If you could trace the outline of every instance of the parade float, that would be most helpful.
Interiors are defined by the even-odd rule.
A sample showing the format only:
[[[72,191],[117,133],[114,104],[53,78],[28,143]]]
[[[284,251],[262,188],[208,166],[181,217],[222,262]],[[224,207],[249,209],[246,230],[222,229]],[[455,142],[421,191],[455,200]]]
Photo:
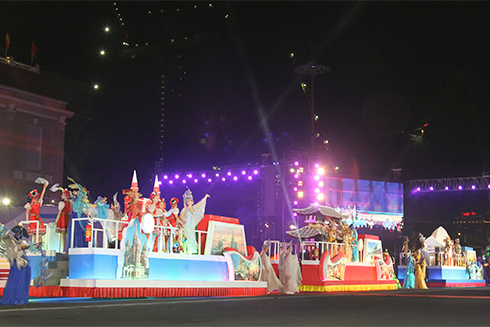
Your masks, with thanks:
[[[420,250],[415,251],[409,246],[407,237],[400,254],[400,264],[398,267],[398,279],[403,283],[408,270],[412,269],[412,265],[409,265],[410,261],[419,262],[425,260],[426,269],[427,273],[425,277],[427,286],[429,287],[479,287],[486,286],[486,282],[484,279],[483,268],[477,260],[476,252],[472,247],[462,246],[459,243],[459,239],[452,240],[446,231],[441,225],[427,238],[419,235],[421,246]],[[415,254],[420,251],[422,257],[414,260]]]
[[[382,252],[382,242],[377,235],[364,234],[358,235],[355,226],[347,224],[349,216],[340,213],[330,207],[318,205],[312,205],[306,208],[293,210],[304,219],[305,227],[287,232],[291,237],[297,239],[295,249],[298,256],[301,260],[302,280],[299,292],[327,292],[350,291],[387,290],[398,289],[397,281],[394,277],[393,262],[392,257]],[[278,270],[279,263],[278,258],[279,249],[281,245],[277,242],[271,252],[271,259],[274,269]]]
[[[49,237],[49,225],[44,238],[45,256],[27,252],[32,270],[32,280],[29,295],[41,297],[84,297],[107,298],[212,296],[254,296],[267,294],[267,283],[261,281],[261,263],[259,254],[252,245],[247,247],[244,228],[236,218],[204,214],[206,198],[191,206],[195,213],[203,216],[189,220],[194,235],[183,232],[186,228],[170,222],[177,211],[165,209],[164,200],[159,198],[159,185],[157,179],[151,197],[145,199],[140,193],[135,171],[130,189],[124,191],[124,208],[119,207],[116,199],[111,207],[101,197],[93,205],[88,202],[86,189],[75,182],[71,186],[74,196],[71,200],[73,213],[70,222],[67,254],[59,253],[59,243]],[[193,199],[190,190],[184,196],[184,200]],[[32,242],[39,240],[39,232],[32,235]],[[1,276],[6,277],[7,270],[3,263]],[[3,292],[5,282],[0,285],[0,296]],[[24,221],[20,224],[27,225],[33,221]],[[173,198],[175,204],[179,201]]]

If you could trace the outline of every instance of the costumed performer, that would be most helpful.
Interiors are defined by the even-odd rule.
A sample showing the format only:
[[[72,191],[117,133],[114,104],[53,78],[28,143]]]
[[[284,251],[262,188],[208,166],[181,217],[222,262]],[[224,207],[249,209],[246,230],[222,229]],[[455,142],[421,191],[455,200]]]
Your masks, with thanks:
[[[298,261],[297,255],[292,253],[292,246],[290,243],[287,248],[286,253],[284,259],[283,267],[284,273],[284,279],[282,292],[288,294],[294,294],[299,292],[299,286],[301,285],[302,277],[301,268]]]
[[[191,191],[188,188],[183,195],[184,207],[180,215],[180,219],[183,226],[184,235],[187,239],[184,245],[184,253],[189,254],[198,254],[198,244],[196,240],[196,228],[199,222],[203,219],[207,200],[207,198],[211,196],[207,193],[198,203],[194,204],[193,196]]]
[[[411,289],[415,287],[414,263],[412,256],[408,252],[409,256],[405,258],[408,260],[408,264],[405,272],[403,285],[402,288],[407,289]]]
[[[283,286],[281,282],[278,278],[271,264],[269,254],[268,255],[269,248],[268,244],[264,243],[261,254],[260,254],[262,266],[262,271],[261,280],[267,282],[267,287],[269,293],[275,290],[280,290]]]
[[[162,251],[163,245],[163,240],[160,236],[165,234],[166,230],[162,228],[158,228],[155,226],[160,226],[164,227],[168,226],[168,222],[163,217],[165,210],[166,206],[165,199],[160,199],[159,192],[153,192],[150,196],[151,203],[148,207],[148,212],[154,217],[155,227],[152,234],[152,238],[154,238],[153,242],[153,252],[157,252]]]
[[[98,196],[97,200],[95,201],[93,205],[91,205],[89,212],[90,212],[89,216],[91,217],[95,217],[101,219],[107,220],[109,218],[110,206],[107,202],[107,197]],[[105,227],[107,241],[109,244],[111,241],[111,236],[108,231],[107,226],[108,225],[104,226],[103,222],[99,221],[100,224],[104,227]]]
[[[414,256],[414,268],[415,272],[414,274],[415,278],[414,289],[428,289],[428,288],[425,281],[425,275],[426,263],[425,259],[422,255],[422,253],[420,249],[419,249],[415,251]]]
[[[176,197],[172,197],[170,201],[171,206],[170,210],[164,212],[164,216],[168,221],[169,224],[172,228],[169,236],[168,237],[168,244],[169,252],[172,252],[173,244],[177,244],[177,248],[179,246],[178,243],[179,230],[181,225],[179,218],[179,209],[177,206],[179,201]]]
[[[47,187],[49,183],[47,180],[42,179],[44,183],[43,189],[40,196],[36,189],[32,190],[29,194],[30,202],[25,205],[26,213],[26,221],[38,221],[39,223],[37,226],[35,222],[30,223],[28,227],[28,235],[36,235],[37,227],[39,232],[39,237],[38,242],[42,242],[42,235],[46,234],[46,229],[41,217],[39,215],[41,207],[43,203],[43,198]]]
[[[0,255],[5,257],[8,261],[10,265],[9,275],[3,291],[3,296],[0,302],[3,305],[20,305],[28,303],[29,295],[29,291],[31,280],[31,268],[25,250],[31,246],[24,238],[28,238],[28,232],[24,227],[17,225],[8,230],[3,231],[0,236]],[[41,243],[36,243],[37,250],[41,248]]]
[[[90,220],[78,220],[78,224],[73,222],[74,219],[81,218],[84,216],[88,216],[90,207],[90,203],[88,199],[88,195],[89,191],[84,187],[76,182],[73,178],[68,177],[66,178],[74,183],[68,186],[73,190],[71,200],[70,198],[72,209],[72,216],[69,222],[68,231],[68,235],[67,240],[68,246],[71,246],[70,242],[72,237],[73,237],[73,243],[74,247],[88,247],[88,243],[85,238],[86,227]],[[72,234],[72,229],[74,229],[73,235]]]
[[[58,204],[58,214],[55,222],[56,228],[56,233],[60,233],[60,240],[62,243],[62,253],[67,253],[67,235],[71,212],[72,209],[70,200],[71,196],[71,192],[67,189],[62,188],[57,185],[59,184],[55,184],[49,189],[53,192],[62,191],[61,200]]]
[[[117,199],[118,191],[113,196],[113,202],[110,206],[109,213],[109,218],[107,224],[107,231],[110,239],[109,242],[109,248],[115,248],[115,243],[118,236],[118,232],[121,231],[122,233],[122,224],[116,222],[121,220],[123,215],[121,211],[121,207]]]

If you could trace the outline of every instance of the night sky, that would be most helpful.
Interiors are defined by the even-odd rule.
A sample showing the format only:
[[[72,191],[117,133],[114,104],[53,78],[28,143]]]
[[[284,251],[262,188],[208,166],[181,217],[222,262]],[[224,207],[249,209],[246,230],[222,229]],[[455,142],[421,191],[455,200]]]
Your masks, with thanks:
[[[326,152],[321,141],[329,139],[332,160],[343,176],[352,178],[354,163],[358,164],[361,178],[389,178],[391,169],[403,168],[402,179],[478,176],[490,170],[489,115],[490,2],[221,2],[164,2],[0,2],[0,33],[8,31],[11,39],[10,54],[19,62],[30,63],[30,41],[39,49],[36,61],[44,71],[62,75],[91,85],[98,84],[85,111],[76,113],[67,125],[65,174],[76,179],[95,194],[109,195],[129,187],[132,171],[137,169],[141,188],[150,190],[156,161],[162,158],[167,171],[210,169],[214,165],[260,163],[262,153],[270,152],[271,139],[280,157],[285,150],[310,151],[310,78],[296,74],[293,67],[313,61],[329,66],[332,72],[315,77],[314,88],[319,152]],[[162,74],[165,81],[164,120],[162,129]],[[271,137],[268,142],[262,126],[268,126]],[[5,54],[5,44],[1,41],[0,53]],[[309,83],[305,94],[301,82]]]

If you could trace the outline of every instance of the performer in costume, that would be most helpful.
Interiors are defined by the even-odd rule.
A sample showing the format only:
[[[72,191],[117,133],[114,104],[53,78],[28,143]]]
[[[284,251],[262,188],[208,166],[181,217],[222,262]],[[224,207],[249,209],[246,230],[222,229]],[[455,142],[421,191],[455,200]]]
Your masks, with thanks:
[[[71,196],[71,192],[67,189],[64,189],[58,186],[58,184],[54,184],[51,188],[51,192],[62,191],[61,200],[58,205],[58,209],[59,211],[55,222],[56,228],[56,233],[60,233],[60,240],[62,243],[62,253],[66,253],[67,249],[67,236],[68,228],[70,220],[71,212],[72,209],[70,200]]]
[[[292,254],[292,246],[293,245],[289,244],[286,251],[283,268],[284,272],[284,279],[282,292],[288,294],[294,294],[299,292],[299,286],[301,285],[302,277],[301,268],[299,264],[297,256],[294,254]]]
[[[402,288],[409,289],[411,289],[415,287],[415,283],[414,266],[414,261],[412,257],[409,252],[408,258],[407,256],[408,264],[405,272],[404,279],[404,280]]]
[[[197,254],[198,249],[198,245],[196,239],[196,228],[198,224],[202,219],[204,215],[206,204],[207,198],[211,196],[207,193],[202,200],[195,204],[194,203],[192,192],[188,188],[183,196],[184,204],[185,206],[182,210],[180,217],[181,222],[183,225],[184,236],[188,239],[187,240],[184,245],[184,252],[188,254]]]
[[[414,261],[415,271],[414,275],[415,277],[415,281],[414,288],[417,289],[428,289],[428,288],[425,281],[425,275],[426,263],[425,258],[422,256],[420,248],[419,250],[415,251],[414,256]]]
[[[26,221],[38,221],[39,223],[37,227],[35,223],[30,223],[28,229],[28,234],[32,235],[36,235],[36,228],[39,227],[39,242],[42,242],[42,235],[46,234],[46,229],[43,223],[42,219],[39,214],[41,207],[43,203],[43,198],[47,187],[49,183],[45,181],[42,192],[40,196],[36,189],[32,190],[29,194],[30,202],[25,205],[26,213]]]
[[[269,246],[265,243],[264,243],[261,254],[260,254],[262,266],[262,273],[261,280],[267,282],[268,291],[269,293],[275,290],[280,290],[283,286],[281,282],[277,277],[275,272],[271,264],[268,252]]]
[[[169,233],[168,240],[167,239],[169,251],[172,252],[173,244],[177,243],[178,245],[179,230],[181,226],[179,218],[179,209],[177,206],[178,202],[177,198],[173,197],[170,201],[171,206],[170,210],[164,212],[164,217],[167,219],[170,226],[173,227],[172,232]]]
[[[0,304],[5,305],[20,305],[28,303],[31,278],[31,268],[25,250],[29,248],[29,243],[23,239],[28,237],[28,233],[26,229],[21,226],[17,225],[8,230],[3,231],[0,236],[0,255],[6,258],[11,266]],[[39,250],[41,248],[41,244],[37,242],[36,246]]]
[[[109,248],[115,248],[115,243],[118,236],[118,232],[121,231],[122,233],[122,224],[119,224],[115,221],[121,221],[123,215],[121,211],[121,206],[117,200],[117,196],[118,192],[113,195],[113,202],[110,206],[107,225],[107,231],[109,239]]]
[[[67,179],[74,183],[68,186],[73,190],[71,200],[70,198],[72,209],[72,219],[70,219],[68,229],[68,234],[67,241],[69,247],[70,245],[72,235],[71,234],[73,219],[80,218],[89,214],[89,210],[91,205],[88,199],[88,195],[89,191],[84,187],[76,182],[73,178],[67,177]],[[88,243],[85,239],[85,233],[88,222],[89,221],[85,220],[74,224],[74,232],[73,239],[74,247],[88,247]]]

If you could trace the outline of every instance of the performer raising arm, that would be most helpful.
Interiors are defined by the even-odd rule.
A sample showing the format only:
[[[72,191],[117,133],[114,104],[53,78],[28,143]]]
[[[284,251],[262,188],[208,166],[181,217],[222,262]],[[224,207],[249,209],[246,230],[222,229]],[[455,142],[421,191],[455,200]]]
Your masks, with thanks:
[[[192,192],[188,188],[183,196],[184,204],[185,206],[182,210],[180,217],[181,222],[184,227],[184,234],[187,239],[184,245],[184,252],[188,254],[197,254],[198,249],[198,245],[196,239],[196,228],[198,224],[204,216],[207,198],[211,196],[207,193],[202,200],[195,204],[194,203]]]

